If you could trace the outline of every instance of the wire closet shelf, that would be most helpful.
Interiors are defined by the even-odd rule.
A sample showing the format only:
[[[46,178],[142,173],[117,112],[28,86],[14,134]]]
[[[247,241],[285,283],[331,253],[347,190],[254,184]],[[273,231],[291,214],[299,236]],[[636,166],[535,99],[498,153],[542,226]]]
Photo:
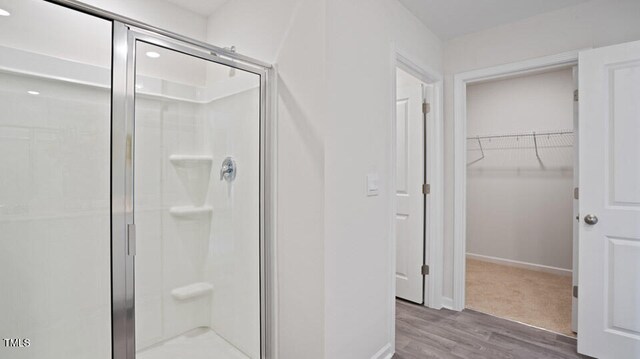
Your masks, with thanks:
[[[518,133],[493,135],[475,136],[467,137],[467,151],[474,153],[467,165],[471,165],[484,159],[492,151],[521,150],[530,150],[542,165],[542,149],[552,149],[573,148],[574,142],[574,132],[571,130],[562,130],[560,131],[553,131]]]

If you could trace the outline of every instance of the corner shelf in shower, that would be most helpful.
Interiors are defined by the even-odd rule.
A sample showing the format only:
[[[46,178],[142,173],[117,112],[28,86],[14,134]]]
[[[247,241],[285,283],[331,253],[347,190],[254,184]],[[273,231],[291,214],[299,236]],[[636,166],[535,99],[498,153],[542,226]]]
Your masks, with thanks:
[[[178,207],[171,207],[168,212],[173,216],[177,218],[186,219],[190,219],[203,218],[208,216],[212,213],[213,209],[211,206],[203,206],[199,207],[193,206],[182,206]]]
[[[188,168],[192,168],[202,166],[210,166],[213,160],[212,156],[204,155],[172,155],[168,158],[172,164],[177,167]]]
[[[203,296],[207,295],[213,290],[213,286],[209,283],[203,282],[198,282],[185,286],[173,289],[170,294],[176,299],[181,300],[185,300]]]

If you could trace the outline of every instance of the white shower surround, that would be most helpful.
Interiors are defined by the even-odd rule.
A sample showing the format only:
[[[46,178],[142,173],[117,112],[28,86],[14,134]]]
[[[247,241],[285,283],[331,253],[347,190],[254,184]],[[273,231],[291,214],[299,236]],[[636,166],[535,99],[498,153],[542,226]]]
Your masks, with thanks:
[[[136,102],[136,219],[138,238],[136,273],[137,346],[139,350],[174,338],[201,327],[210,328],[249,357],[258,358],[260,353],[259,170],[259,81],[255,76],[237,74],[227,80],[206,83],[201,89],[188,85],[169,84],[165,81],[153,80],[162,95],[146,84]],[[227,156],[233,157],[238,165],[238,176],[231,182],[220,180],[218,170]],[[196,285],[202,287],[208,284],[213,288],[187,299],[178,299],[172,292]],[[189,166],[176,162],[176,158],[207,158]],[[163,95],[168,88],[176,92],[169,98]]]
[[[146,257],[167,257],[151,244],[160,237],[160,228],[167,233],[161,237],[205,237],[207,246],[200,259],[203,270],[174,272],[138,270],[137,278],[138,339],[140,349],[160,343],[201,327],[211,327],[223,341],[232,343],[249,357],[258,358],[260,349],[259,224],[258,208],[259,172],[259,85],[240,80],[219,82],[205,89],[176,83],[160,83],[147,76],[143,97],[138,103],[149,115],[156,116],[163,112],[151,104],[167,97],[182,110],[192,108],[192,130],[181,131],[181,143],[190,146],[163,152],[161,164],[156,151],[149,154],[157,167],[163,167],[164,177],[153,178],[138,195],[163,200],[136,211],[138,226],[138,261],[144,262]],[[2,253],[12,256],[16,251],[34,256],[47,255],[41,259],[26,260],[22,263],[49,262],[53,254],[47,245],[38,245],[34,242],[45,240],[59,229],[77,227],[82,221],[82,227],[66,237],[64,248],[76,248],[92,255],[79,256],[88,263],[75,266],[79,281],[91,279],[96,291],[75,296],[65,296],[64,308],[88,308],[81,326],[66,319],[63,308],[51,308],[49,294],[54,293],[51,286],[59,283],[48,276],[41,277],[46,285],[36,285],[33,297],[42,302],[38,307],[52,309],[33,312],[33,323],[20,323],[21,331],[30,332],[29,328],[42,328],[33,339],[41,344],[29,351],[25,358],[51,357],[56,358],[99,358],[110,352],[109,197],[109,69],[87,64],[74,63],[23,50],[1,47],[0,70],[15,81],[3,81],[3,87],[48,89],[37,99],[42,106],[10,106],[35,99],[24,91],[2,98],[7,101],[5,108],[14,108],[13,117],[24,126],[24,118],[32,118],[49,126],[58,124],[62,127],[49,137],[70,131],[64,127],[70,125],[79,135],[94,139],[82,142],[87,148],[83,150],[76,141],[57,141],[58,150],[47,149],[49,154],[76,166],[83,163],[62,155],[75,152],[93,160],[84,167],[64,173],[45,166],[40,173],[29,173],[30,180],[14,181],[18,183],[49,182],[52,175],[80,182],[74,188],[97,198],[91,208],[78,208],[75,214],[64,215],[64,209],[55,210],[57,205],[69,206],[65,198],[30,204],[29,209],[46,208],[46,213],[36,213],[4,201],[1,209],[8,239],[19,236],[25,239]],[[170,207],[190,203],[169,159],[174,150],[180,154],[198,155],[206,152],[213,160],[206,202],[212,204],[211,219],[193,223],[193,219],[180,219],[170,213]],[[186,307],[170,296],[175,283],[202,282],[212,283],[213,291],[199,299],[189,299]],[[218,167],[229,154],[238,161],[241,173],[231,185],[218,181]],[[47,345],[45,341],[71,336],[85,344],[68,353],[57,353],[55,345]],[[15,313],[31,310],[35,304],[16,297],[1,305]],[[29,159],[10,155],[6,168],[13,168],[18,176],[22,167],[29,164]],[[242,207],[232,203],[255,201],[255,216],[249,218]],[[101,247],[84,248],[88,237],[104,236]],[[142,151],[153,147],[143,141],[156,139],[139,139],[136,149]],[[3,321],[7,326],[2,332],[17,332],[11,329],[20,321]],[[50,71],[45,72],[31,64],[52,63]],[[159,191],[163,185],[170,190],[163,196],[149,192],[149,188]],[[8,196],[20,196],[20,191],[5,186]],[[145,173],[144,162],[138,162],[137,174]],[[24,221],[31,221],[29,235],[24,233]],[[156,230],[144,233],[145,223]],[[50,105],[58,105],[59,111],[50,112]],[[40,246],[44,251],[31,251],[33,246]],[[95,258],[103,258],[103,264],[96,263]],[[144,176],[136,176],[137,181],[145,181]],[[159,91],[172,91],[168,97]],[[234,246],[245,252],[233,252]],[[47,327],[44,321],[57,325]],[[169,143],[155,145],[171,147]],[[73,104],[63,105],[62,100]],[[246,252],[254,252],[245,258]]]

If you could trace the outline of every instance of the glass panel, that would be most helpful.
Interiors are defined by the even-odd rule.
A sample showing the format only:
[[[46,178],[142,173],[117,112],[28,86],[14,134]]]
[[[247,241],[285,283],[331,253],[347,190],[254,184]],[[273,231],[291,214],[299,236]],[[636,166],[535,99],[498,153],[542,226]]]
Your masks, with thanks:
[[[0,358],[104,359],[111,358],[110,255],[110,89],[111,23],[100,19],[39,0],[5,0],[0,3],[4,15],[0,20],[0,274]]]
[[[136,345],[139,359],[192,358],[259,358],[260,352],[259,195],[260,78],[256,75],[138,41],[136,48],[135,162],[134,212],[137,229],[137,249],[135,274],[136,296]],[[227,174],[222,171],[226,158],[231,158],[232,166],[226,165]]]

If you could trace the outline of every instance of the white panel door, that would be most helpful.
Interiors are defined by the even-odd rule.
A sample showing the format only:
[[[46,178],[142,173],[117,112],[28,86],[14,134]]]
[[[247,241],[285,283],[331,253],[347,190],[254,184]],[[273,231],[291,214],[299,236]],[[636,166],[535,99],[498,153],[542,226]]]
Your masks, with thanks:
[[[421,270],[424,260],[424,198],[422,192],[422,186],[424,179],[424,126],[424,118],[422,113],[423,91],[421,82],[402,70],[398,70],[396,129],[396,221],[396,296],[417,303],[423,304],[424,281]]]
[[[578,352],[599,358],[634,359],[640,358],[640,41],[581,52],[579,60],[580,72],[580,130],[579,170],[580,176],[580,213],[579,286]],[[597,224],[587,224],[590,214],[598,218]]]

